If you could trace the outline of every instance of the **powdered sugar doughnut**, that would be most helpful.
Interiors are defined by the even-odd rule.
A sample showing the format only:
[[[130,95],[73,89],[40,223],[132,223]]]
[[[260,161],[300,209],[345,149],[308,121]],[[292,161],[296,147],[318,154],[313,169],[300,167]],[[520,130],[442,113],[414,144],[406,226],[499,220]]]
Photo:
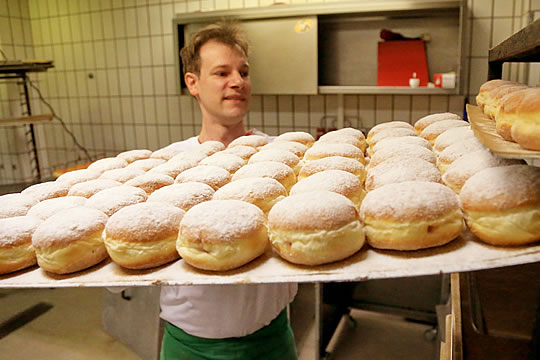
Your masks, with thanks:
[[[240,157],[246,161],[254,154],[257,153],[257,149],[254,148],[254,147],[242,145],[237,145],[239,146],[229,147],[221,152],[236,155]]]
[[[30,196],[24,194],[18,193],[13,193],[0,196],[0,219],[18,216],[25,216],[30,208],[38,203],[38,201]]]
[[[376,125],[370,129],[367,135],[367,139],[371,139],[373,136],[382,131],[389,128],[403,128],[414,129],[414,127],[410,124],[406,122],[402,121],[392,121],[388,122],[382,123]]]
[[[463,185],[470,177],[484,169],[493,167],[506,166],[516,164],[520,164],[519,160],[504,159],[492,153],[487,149],[481,149],[464,155],[456,160],[450,165],[448,167],[442,178],[443,182],[455,192],[459,194]]]
[[[108,170],[120,168],[127,166],[128,162],[126,160],[116,157],[108,157],[110,158],[105,158],[97,160],[88,166],[88,169],[102,173]]]
[[[254,164],[254,163],[271,161],[280,162],[292,168],[295,174],[298,174],[301,166],[300,158],[291,152],[286,150],[278,149],[268,149],[266,150],[262,150],[255,154],[249,159],[248,164]]]
[[[47,181],[47,182],[39,183],[28,187],[21,192],[23,194],[31,197],[39,201],[66,196],[71,186],[68,182]]]
[[[59,176],[56,180],[58,182],[62,182],[68,186],[72,186],[79,183],[99,178],[101,173],[100,172],[86,169],[76,170],[67,172]]]
[[[434,123],[439,121],[448,120],[461,120],[460,116],[453,113],[446,112],[442,113],[431,114],[423,117],[419,119],[415,122],[414,127],[419,135],[425,128]]]
[[[247,135],[245,136],[241,136],[233,140],[228,146],[229,148],[234,147],[240,145],[249,146],[253,147],[257,149],[269,143],[267,137],[259,135]]]
[[[192,151],[181,152],[176,155],[168,161],[178,161],[176,160],[184,161],[186,160],[196,162],[196,165],[197,164],[205,158],[207,157],[207,155],[197,151],[191,150]]]
[[[225,149],[225,145],[222,142],[218,141],[206,141],[198,146],[193,150],[204,154],[207,156],[209,156]]]
[[[183,210],[169,204],[157,202],[148,202],[125,207],[112,215],[106,225],[103,237],[107,251],[114,262],[120,266],[132,269],[145,269],[159,266],[174,260],[179,257],[175,247],[176,240],[180,223],[185,213]]]
[[[366,176],[366,170],[363,164],[353,159],[339,156],[332,156],[306,162],[302,167],[298,175],[298,181],[308,177],[316,173],[327,170],[339,170],[346,171],[354,175],[363,183],[364,183]]]
[[[376,144],[372,147],[368,148],[367,153],[371,156],[379,150],[387,146],[396,146],[392,144],[404,144],[415,145],[424,147],[429,150],[432,150],[432,146],[430,142],[418,136],[414,135],[415,136],[408,136],[392,137],[383,139]]]
[[[365,165],[365,160],[363,151],[352,145],[348,144],[322,143],[316,143],[305,153],[304,158],[305,161],[310,161],[332,156],[340,156],[355,159]]]
[[[153,152],[150,156],[150,158],[158,159],[162,159],[167,161],[171,159],[179,153],[179,151],[175,150],[166,147],[161,149],[160,149]]]
[[[128,165],[126,168],[131,169],[139,169],[145,171],[145,172],[150,170],[153,168],[165,163],[167,161],[166,160],[155,158],[147,158],[149,159],[145,159],[137,160]]]
[[[97,210],[84,207],[76,207],[60,212],[52,216],[39,225],[32,237],[32,244],[35,249],[39,266],[46,271],[58,274],[64,274],[71,273],[85,269],[99,263],[107,257],[102,237],[102,233],[108,218],[105,214]]]
[[[130,168],[129,166],[124,168],[114,169],[105,171],[98,179],[105,179],[112,180],[124,183],[138,176],[142,175],[146,172],[139,168]]]
[[[290,195],[309,192],[314,192],[320,190],[324,190],[334,192],[343,195],[349,199],[358,207],[359,207],[365,195],[365,191],[363,187],[363,183],[355,176],[348,172],[340,170],[327,170],[325,171],[319,172],[298,182],[291,188]]]
[[[289,262],[306,265],[319,265],[341,260],[347,258],[361,249],[365,241],[364,230],[356,208],[352,202],[344,196],[330,191],[316,191],[289,196],[275,205],[270,211],[268,217],[268,228],[271,245],[280,256]]]
[[[387,128],[383,129],[373,136],[366,140],[369,146],[369,147],[373,147],[380,141],[384,139],[396,137],[409,136],[417,136],[417,132],[413,129],[407,128]]]
[[[368,170],[376,166],[384,161],[396,156],[409,157],[414,157],[419,158],[436,165],[437,157],[433,151],[429,150],[424,147],[415,145],[405,144],[393,143],[378,151],[374,153],[370,160]]]
[[[267,162],[261,162],[246,165],[237,171],[232,177],[232,181],[234,181],[245,178],[258,177],[269,177],[275,179],[283,185],[288,192],[292,186],[296,183],[296,177],[293,170],[288,166],[278,162],[269,161]]]
[[[157,190],[149,196],[147,202],[162,202],[170,204],[179,208],[187,212],[192,207],[202,202],[211,200],[215,192],[209,185],[199,182],[187,182],[183,183],[170,185]]]
[[[467,224],[472,232],[483,241],[495,245],[519,245],[531,243],[540,240],[540,168],[526,165],[512,165],[485,169],[472,176],[466,181],[461,190],[460,197]]]
[[[360,209],[361,217],[364,221],[368,243],[374,248],[398,250],[414,250],[443,245],[456,238],[465,227],[458,197],[453,191],[441,184],[431,182],[413,181],[384,185],[368,193],[365,198]]]
[[[381,186],[393,183],[398,183],[408,181],[418,181],[441,182],[441,175],[438,169],[431,163],[421,159],[413,157],[405,157],[397,156],[384,161],[368,172],[365,185],[367,191],[371,191]]]
[[[81,196],[85,198],[88,198],[102,190],[118,186],[119,186],[123,183],[117,181],[106,179],[96,179],[74,185],[68,192],[68,196]]]
[[[111,216],[120,209],[127,206],[132,205],[146,201],[148,197],[147,193],[142,189],[137,187],[125,185],[121,185],[113,188],[106,189],[90,197],[86,203],[85,206],[99,210],[106,214],[107,216]]]
[[[288,141],[283,140],[281,141],[274,141],[268,144],[261,147],[260,151],[271,149],[278,149],[285,150],[289,151],[293,153],[301,159],[304,155],[308,148],[307,146],[303,144],[298,142]]]
[[[228,171],[229,173],[233,174],[240,168],[246,164],[245,160],[238,156],[237,155],[229,154],[221,152],[218,152],[204,159],[200,162],[200,165],[206,165],[217,166],[222,168]]]
[[[470,153],[474,151],[485,149],[485,148],[476,137],[471,137],[462,140],[445,148],[438,156],[437,162],[437,166],[443,175],[449,166],[456,160],[462,156],[466,154]]]
[[[147,149],[133,149],[135,150],[130,150],[119,153],[116,157],[120,158],[126,161],[128,164],[133,162],[137,160],[146,159],[150,157],[152,153],[152,151]]]
[[[188,169],[195,167],[200,162],[192,159],[177,160],[179,159],[171,159],[165,163],[157,166],[154,168],[148,171],[148,173],[159,173],[170,176],[174,179],[182,172]]]
[[[469,138],[475,137],[474,133],[470,127],[471,126],[463,126],[449,129],[440,134],[436,139],[433,146],[433,150],[438,154],[451,145],[462,140]]]
[[[308,148],[312,146],[315,142],[315,138],[309,133],[300,131],[294,131],[290,132],[286,132],[280,135],[275,139],[274,138],[274,142],[287,141],[291,141],[300,143],[308,147]]]
[[[364,139],[361,140],[356,137],[349,135],[340,133],[338,129],[338,131],[333,131],[325,134],[318,139],[316,144],[325,143],[348,144],[355,146],[363,152],[366,150],[367,146],[366,140]]]
[[[210,186],[215,190],[221,187],[227,183],[231,181],[231,174],[226,170],[221,167],[208,165],[198,165],[179,174],[175,179],[175,183],[198,182],[204,183]]]
[[[361,130],[350,127],[346,127],[348,128],[342,128],[331,132],[341,135],[350,136],[357,138],[357,139],[365,142],[366,138],[364,134]]]
[[[268,239],[265,216],[257,206],[240,200],[212,200],[207,202],[200,203],[189,210],[181,221],[179,234],[176,245],[177,251],[188,264],[200,269],[215,271],[222,271],[237,268],[253,260],[263,254],[268,243]]]
[[[138,187],[144,190],[147,194],[151,194],[158,189],[165,186],[171,185],[174,183],[174,179],[167,175],[159,173],[151,173],[149,172],[142,175],[136,177],[126,182],[125,185]]]
[[[469,126],[468,122],[461,120],[443,120],[434,123],[425,128],[420,134],[420,138],[421,137],[429,141],[433,144],[435,142],[437,137],[445,131],[452,128]]]
[[[8,273],[23,269],[33,265],[37,262],[34,248],[32,246],[32,236],[37,227],[41,224],[42,220],[35,217],[27,216],[17,216],[8,218],[0,219],[0,274]]]
[[[287,196],[287,189],[276,180],[272,178],[253,177],[236,180],[230,183],[217,190],[213,197],[214,200],[240,200],[248,202],[260,208],[265,214],[279,201]]]
[[[55,198],[44,200],[30,208],[26,215],[30,216],[34,216],[39,218],[45,220],[63,210],[84,206],[87,200],[86,198],[79,196],[64,196],[66,197]]]

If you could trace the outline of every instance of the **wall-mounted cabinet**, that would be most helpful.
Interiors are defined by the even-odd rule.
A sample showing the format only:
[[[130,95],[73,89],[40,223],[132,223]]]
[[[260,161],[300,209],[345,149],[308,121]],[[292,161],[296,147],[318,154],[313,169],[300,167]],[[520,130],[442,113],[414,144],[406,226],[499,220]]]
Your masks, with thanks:
[[[253,94],[457,94],[461,92],[462,47],[464,6],[463,1],[423,0],[369,0],[365,1],[303,5],[279,5],[262,8],[253,8],[224,11],[213,11],[190,14],[178,14],[173,20],[176,54],[189,38],[190,34],[205,25],[226,17],[238,18],[247,33],[250,41],[250,58]],[[426,42],[426,53],[430,79],[435,73],[456,72],[456,87],[451,89],[444,88],[377,86],[377,49],[380,29],[389,29],[409,37],[416,37],[428,33],[431,40]],[[178,54],[176,61],[179,87],[184,91],[180,58]]]

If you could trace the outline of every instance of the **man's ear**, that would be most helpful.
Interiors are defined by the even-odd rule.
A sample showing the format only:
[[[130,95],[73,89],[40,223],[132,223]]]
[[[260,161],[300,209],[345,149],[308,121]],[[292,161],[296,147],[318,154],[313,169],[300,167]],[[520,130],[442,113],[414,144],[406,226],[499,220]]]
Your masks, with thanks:
[[[185,82],[188,89],[192,96],[197,97],[199,93],[198,88],[198,77],[195,73],[187,72],[184,77]]]

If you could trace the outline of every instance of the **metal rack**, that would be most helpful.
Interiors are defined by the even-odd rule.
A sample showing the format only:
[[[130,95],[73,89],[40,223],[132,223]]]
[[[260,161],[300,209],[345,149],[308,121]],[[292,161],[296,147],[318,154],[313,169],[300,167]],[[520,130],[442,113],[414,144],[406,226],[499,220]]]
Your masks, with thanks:
[[[27,126],[27,130],[26,134],[29,139],[29,145],[31,146],[32,164],[35,171],[37,183],[41,181],[41,172],[39,158],[37,150],[36,139],[34,124],[45,121],[49,121],[53,118],[53,114],[32,115],[32,110],[30,101],[27,74],[30,72],[42,72],[46,71],[50,68],[54,67],[52,61],[15,61],[8,61],[0,62],[0,79],[19,79],[18,84],[22,86],[21,99],[21,105],[23,109],[22,114],[26,116],[7,119],[0,119],[0,126],[9,126],[20,125]]]

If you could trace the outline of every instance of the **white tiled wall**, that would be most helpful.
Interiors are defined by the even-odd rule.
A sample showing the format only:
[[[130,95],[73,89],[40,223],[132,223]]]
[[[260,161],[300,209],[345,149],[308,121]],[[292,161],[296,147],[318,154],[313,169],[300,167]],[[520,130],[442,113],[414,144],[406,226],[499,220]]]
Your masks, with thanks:
[[[30,58],[54,59],[55,68],[33,77],[46,98],[78,139],[94,158],[114,155],[127,149],[142,148],[156,149],[196,134],[200,125],[200,112],[196,103],[190,96],[178,94],[175,81],[172,24],[173,14],[207,10],[219,10],[269,6],[272,0],[0,0],[0,47],[12,59]],[[540,0],[465,0],[468,5],[468,35],[471,39],[466,70],[467,93],[474,95],[487,76],[487,52],[489,48],[525,25],[531,10],[540,10]],[[337,114],[338,95],[296,96],[271,96],[255,96],[247,122],[250,127],[256,127],[272,135],[292,130],[310,131],[314,134],[320,126],[330,127]],[[346,125],[367,129],[378,123],[393,120],[403,120],[411,122],[428,113],[447,111],[462,113],[463,96],[345,95],[343,100]],[[58,121],[37,127],[44,175],[50,175],[54,170],[86,161],[84,154],[77,149]],[[19,147],[15,129],[0,128],[0,179],[0,184],[31,180],[31,171],[9,166],[13,149]],[[18,96],[14,86],[0,85],[1,117],[16,116]],[[522,65],[512,64],[504,67],[504,77],[524,81],[527,75]],[[280,3],[303,4],[333,1],[329,0],[281,0]],[[34,109],[40,107],[34,96]]]

